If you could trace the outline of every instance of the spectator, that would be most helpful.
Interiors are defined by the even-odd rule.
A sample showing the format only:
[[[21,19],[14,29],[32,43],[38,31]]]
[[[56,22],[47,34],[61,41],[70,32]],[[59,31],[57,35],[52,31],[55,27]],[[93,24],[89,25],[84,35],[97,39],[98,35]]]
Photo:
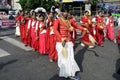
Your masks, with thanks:
[[[9,20],[14,20],[14,16],[11,14],[10,13]]]

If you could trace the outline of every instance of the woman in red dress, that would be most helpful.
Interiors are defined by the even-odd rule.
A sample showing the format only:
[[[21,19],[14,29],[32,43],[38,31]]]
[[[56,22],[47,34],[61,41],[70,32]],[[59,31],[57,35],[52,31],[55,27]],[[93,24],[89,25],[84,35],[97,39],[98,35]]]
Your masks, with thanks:
[[[38,51],[40,54],[47,54],[46,47],[46,27],[44,22],[45,16],[44,12],[43,14],[42,12],[39,16],[39,20],[40,20],[38,24],[37,33],[38,31],[37,36],[39,38],[38,43],[39,46]]]
[[[107,32],[106,35],[107,33],[107,38],[112,41],[114,41],[114,22],[112,16],[112,14],[110,13],[108,13],[108,22],[106,28]]]
[[[95,45],[95,43],[90,40],[89,36],[91,35],[91,37],[93,32],[92,21],[92,17],[90,15],[89,11],[85,11],[85,12],[82,18],[81,17],[82,25],[83,27],[88,29],[89,33],[84,33],[86,34],[82,37],[82,41],[81,45],[84,46],[86,45],[90,47],[88,48],[93,48]],[[93,36],[93,38],[94,38],[94,37]]]
[[[98,43],[98,45],[103,47],[104,35],[104,18],[102,16],[102,12],[100,11],[99,10],[98,15],[96,18],[96,24],[97,22],[96,31],[96,39]]]
[[[25,18],[23,10],[22,12],[21,10],[20,15],[17,19],[20,24],[20,35],[21,33],[20,37],[23,43],[25,43],[25,35],[26,37],[25,32]]]
[[[117,41],[117,43],[120,44],[120,27],[118,30]]]
[[[52,12],[50,12],[48,16],[48,18],[46,22],[47,22],[47,46],[49,50],[48,54],[50,61],[50,62],[57,61],[57,57],[56,44],[56,37],[53,31],[55,19],[54,18],[54,13]]]
[[[36,30],[35,32],[36,28],[36,21],[37,21],[36,17],[36,13],[34,12],[33,12],[31,25],[31,45],[33,49],[33,51],[36,51],[35,43],[36,41]]]

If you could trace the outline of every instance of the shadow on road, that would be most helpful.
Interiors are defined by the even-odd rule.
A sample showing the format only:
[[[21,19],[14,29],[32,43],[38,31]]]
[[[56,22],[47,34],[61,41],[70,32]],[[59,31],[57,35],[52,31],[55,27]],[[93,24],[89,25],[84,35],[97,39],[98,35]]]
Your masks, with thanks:
[[[83,49],[79,50],[75,56],[75,59],[81,71],[82,73],[83,71],[82,63],[84,59],[84,55],[87,50],[88,47],[84,47]]]
[[[6,66],[14,63],[18,60],[16,59],[14,60],[12,60],[5,63],[0,63],[0,70],[1,70]]]
[[[71,80],[69,78],[59,77],[58,74],[56,74],[50,79],[48,80]]]
[[[116,70],[114,74],[113,73],[113,77],[117,80],[120,80],[120,57],[116,62]],[[118,44],[118,45],[119,55],[120,53],[120,44]]]

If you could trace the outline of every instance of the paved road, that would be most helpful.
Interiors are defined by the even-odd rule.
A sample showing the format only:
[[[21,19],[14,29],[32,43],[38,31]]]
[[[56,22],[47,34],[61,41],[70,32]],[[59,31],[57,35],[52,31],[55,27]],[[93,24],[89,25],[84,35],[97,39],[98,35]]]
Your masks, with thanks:
[[[68,80],[70,79],[59,78],[58,75],[58,71],[57,62],[50,63],[47,55],[41,55],[37,52],[32,51],[30,47],[25,47],[21,42],[19,38],[14,36],[14,29],[9,28],[0,31],[0,80]],[[120,80],[120,77],[117,73],[116,75],[116,71],[120,66],[120,46],[114,43],[109,41],[110,40],[105,40],[104,45],[104,47],[100,47],[98,46],[93,49],[88,49],[84,47],[80,46],[80,41],[76,41],[75,50],[75,58],[81,70],[78,74],[81,78],[81,80]],[[115,32],[117,29],[118,28],[115,28]]]

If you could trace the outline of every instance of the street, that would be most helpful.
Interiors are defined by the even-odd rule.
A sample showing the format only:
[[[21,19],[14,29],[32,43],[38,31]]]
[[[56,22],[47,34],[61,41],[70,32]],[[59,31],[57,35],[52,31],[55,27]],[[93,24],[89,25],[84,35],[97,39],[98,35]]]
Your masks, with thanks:
[[[41,55],[37,52],[31,51],[33,50],[29,47],[25,47],[20,40],[19,37],[15,37],[14,33],[16,29],[12,28],[7,28],[9,29],[1,29],[0,32],[0,80],[68,80],[70,79],[60,78],[58,76],[59,69],[56,62],[51,63],[47,55]],[[80,45],[80,41],[78,40],[76,40],[75,45],[75,59],[79,66],[81,71],[78,74],[79,77],[80,75],[80,80],[120,80],[120,74],[119,76],[116,72],[120,66],[120,45],[115,44],[115,43],[105,39],[104,46],[104,47],[97,46],[93,49],[89,49]],[[115,34],[117,34],[117,28],[115,28]]]

